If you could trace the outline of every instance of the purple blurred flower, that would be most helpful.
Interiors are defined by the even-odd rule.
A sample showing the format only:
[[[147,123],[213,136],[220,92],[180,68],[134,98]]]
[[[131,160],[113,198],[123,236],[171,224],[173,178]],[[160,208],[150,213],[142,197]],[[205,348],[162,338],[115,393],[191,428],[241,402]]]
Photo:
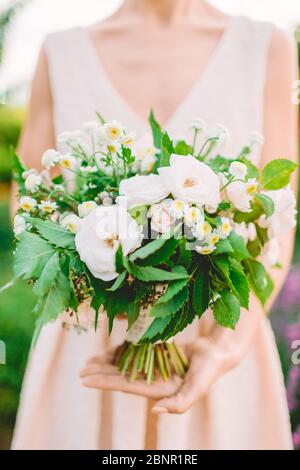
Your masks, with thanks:
[[[298,366],[293,366],[290,371],[288,376],[287,387],[287,395],[289,410],[291,411],[296,409],[300,404],[297,399],[297,394],[299,390],[300,386],[300,367]]]
[[[300,425],[295,432],[293,434],[293,440],[295,448],[300,448]]]

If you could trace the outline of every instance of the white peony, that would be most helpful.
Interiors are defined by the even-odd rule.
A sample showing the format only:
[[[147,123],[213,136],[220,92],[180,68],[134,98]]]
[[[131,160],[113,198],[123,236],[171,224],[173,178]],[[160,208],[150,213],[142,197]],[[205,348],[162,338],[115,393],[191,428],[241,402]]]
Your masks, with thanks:
[[[14,217],[13,226],[13,230],[16,237],[26,230],[26,223],[23,217],[19,215],[17,215]]]
[[[260,219],[260,225],[264,225],[268,230],[270,238],[277,237],[283,233],[290,230],[295,227],[296,223],[296,198],[294,193],[289,184],[285,188],[278,190],[265,192],[265,194],[271,198],[274,202],[275,208],[274,214],[270,217],[266,219]]]
[[[162,178],[158,175],[151,174],[149,175],[138,175],[121,181],[119,189],[120,195],[125,197],[128,208],[143,205],[151,205],[160,202],[168,196],[169,191],[163,183]],[[118,200],[120,201],[120,197]]]
[[[53,167],[59,162],[60,158],[60,153],[54,149],[50,149],[45,152],[44,153],[42,157],[42,165],[47,169],[49,169]]]
[[[81,225],[79,230],[76,234],[75,239],[76,248],[81,260],[87,265],[94,277],[107,281],[111,281],[117,277],[115,257],[118,249],[120,245],[125,256],[136,249],[141,245],[142,235],[139,226],[123,207],[115,205],[108,207],[99,207],[91,212],[84,220]]]
[[[176,221],[176,215],[173,208],[173,200],[167,199],[160,203],[153,205],[150,209],[148,214],[151,219],[151,228],[157,232],[161,233],[165,233],[169,232],[174,225]]]
[[[37,191],[42,182],[42,179],[40,175],[33,173],[32,173],[28,175],[25,181],[25,187],[27,191],[29,191],[33,193]]]
[[[173,154],[170,159],[170,166],[159,168],[158,171],[163,180],[165,186],[173,196],[185,202],[202,204],[216,209],[221,201],[220,192],[220,184],[218,176],[209,166],[204,163],[199,161],[194,156],[182,156]]]

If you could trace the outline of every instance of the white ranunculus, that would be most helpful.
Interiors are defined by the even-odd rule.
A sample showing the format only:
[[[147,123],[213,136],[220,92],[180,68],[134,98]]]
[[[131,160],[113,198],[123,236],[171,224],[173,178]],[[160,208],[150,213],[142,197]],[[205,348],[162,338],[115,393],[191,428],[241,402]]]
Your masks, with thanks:
[[[168,233],[174,225],[176,221],[176,215],[173,209],[173,201],[170,199],[166,199],[160,203],[152,206],[149,211],[149,217],[151,217],[151,228],[157,232],[162,233]]]
[[[274,202],[275,208],[274,214],[270,217],[264,220],[265,226],[269,231],[269,237],[273,238],[279,236],[283,233],[288,231],[295,227],[296,223],[296,198],[294,193],[289,184],[288,186],[279,190],[265,192],[265,194],[271,198]],[[263,223],[262,219],[259,223]]]
[[[205,205],[216,209],[221,201],[220,192],[220,184],[218,176],[209,166],[204,163],[199,161],[194,156],[183,156],[173,154],[170,159],[170,166],[159,168],[158,171],[163,180],[164,184],[170,193],[176,198],[189,203],[197,203],[201,205]]]
[[[236,178],[240,179],[244,179],[246,177],[247,173],[247,166],[241,162],[237,161],[235,161],[231,163],[229,169],[229,173]]]
[[[97,209],[97,203],[94,201],[87,201],[85,202],[84,202],[78,206],[78,213],[80,217],[85,217],[89,215],[96,207]]]
[[[160,202],[168,196],[169,192],[168,188],[164,184],[162,178],[158,175],[151,174],[149,175],[138,175],[121,181],[119,189],[120,195],[124,197],[129,208],[142,205],[150,205],[155,204]]]
[[[103,130],[104,134],[109,141],[113,141],[120,140],[124,135],[124,128],[122,124],[117,121],[111,121],[103,125]]]
[[[23,217],[17,214],[14,218],[13,225],[13,230],[16,237],[26,230],[26,223]]]
[[[123,207],[115,205],[108,207],[99,207],[90,213],[82,222],[79,230],[75,236],[76,249],[79,254],[80,258],[87,266],[94,277],[107,281],[115,279],[118,275],[116,271],[116,254],[120,245],[125,256],[136,249],[141,245],[142,236],[140,228],[136,222]]]
[[[27,191],[29,191],[33,193],[37,191],[42,182],[42,179],[40,175],[33,173],[32,173],[28,175],[25,181],[25,187]]]
[[[60,157],[60,153],[54,149],[50,149],[45,152],[44,153],[42,157],[42,165],[47,169],[49,169],[55,166],[59,161]]]
[[[73,233],[77,233],[80,228],[80,227],[82,220],[82,219],[75,214],[72,213],[67,215],[61,220],[61,226]]]
[[[74,170],[78,168],[79,164],[78,160],[72,155],[70,154],[64,154],[66,155],[61,155],[59,161],[59,165],[63,168],[69,170]]]

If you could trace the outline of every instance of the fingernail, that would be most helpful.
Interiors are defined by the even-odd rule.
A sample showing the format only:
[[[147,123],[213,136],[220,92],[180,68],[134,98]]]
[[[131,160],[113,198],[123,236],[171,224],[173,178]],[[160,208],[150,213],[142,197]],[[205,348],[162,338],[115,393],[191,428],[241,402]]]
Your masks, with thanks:
[[[159,414],[168,413],[168,410],[166,408],[162,407],[153,407],[151,411],[152,411],[153,414]]]

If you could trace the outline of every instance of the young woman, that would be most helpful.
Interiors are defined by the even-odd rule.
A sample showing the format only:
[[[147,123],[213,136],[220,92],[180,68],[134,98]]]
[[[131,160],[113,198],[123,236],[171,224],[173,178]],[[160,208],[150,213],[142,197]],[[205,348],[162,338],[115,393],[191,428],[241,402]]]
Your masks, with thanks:
[[[291,101],[291,86],[296,77],[296,57],[293,44],[285,34],[269,24],[252,21],[243,17],[229,17],[202,0],[126,0],[120,10],[109,19],[88,29],[77,29],[52,35],[47,38],[41,53],[33,84],[28,116],[20,145],[20,153],[28,165],[38,167],[43,150],[55,146],[55,136],[62,131],[78,129],[84,121],[93,119],[96,109],[108,119],[118,119],[141,136],[147,132],[147,118],[150,108],[154,109],[158,119],[173,136],[180,133],[193,117],[202,116],[211,128],[217,122],[223,122],[231,132],[231,152],[237,153],[254,130],[265,134],[265,145],[257,158],[261,165],[280,155],[296,161],[297,151],[297,108]],[[290,449],[292,444],[283,380],[274,338],[269,322],[259,303],[252,297],[250,312],[243,312],[235,332],[216,326],[210,311],[181,335],[180,340],[188,345],[191,367],[184,381],[173,380],[166,384],[158,382],[150,386],[140,382],[131,384],[110,365],[106,350],[122,342],[127,322],[120,319],[110,339],[104,323],[97,335],[93,332],[80,335],[62,328],[60,322],[48,325],[43,331],[29,361],[13,445],[14,449]],[[283,269],[272,272],[276,286],[272,302],[282,285],[289,266],[293,250],[293,236],[284,240]]]

